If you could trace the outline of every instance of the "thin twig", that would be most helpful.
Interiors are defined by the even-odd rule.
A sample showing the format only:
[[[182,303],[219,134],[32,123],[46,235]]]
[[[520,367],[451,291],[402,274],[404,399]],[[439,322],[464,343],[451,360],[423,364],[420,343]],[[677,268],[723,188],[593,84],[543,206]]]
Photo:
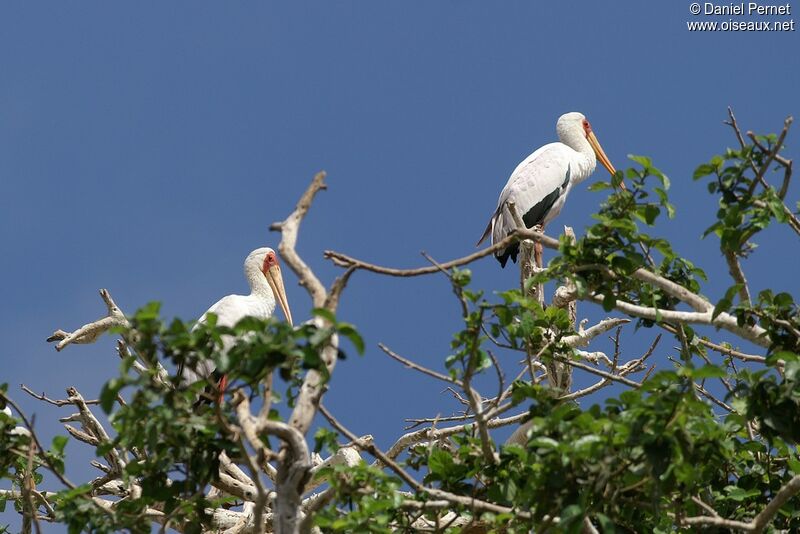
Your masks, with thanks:
[[[333,261],[336,265],[347,268],[351,267],[389,276],[410,277],[430,274],[440,272],[441,268],[448,269],[470,263],[494,253],[522,239],[530,239],[541,242],[543,246],[553,249],[557,249],[559,245],[557,240],[541,233],[530,230],[515,229],[509,236],[491,246],[472,254],[443,263],[438,266],[433,266],[410,269],[400,269],[380,266],[363,261],[332,250],[325,251],[324,257]]]
[[[38,394],[33,391],[24,384],[20,384],[21,389],[28,394],[38,400],[43,401],[56,406],[61,407],[67,405],[73,405],[75,401],[68,399],[51,399],[47,397],[44,393]],[[97,398],[92,400],[84,400],[83,402],[88,405],[95,405],[101,403]]]
[[[393,359],[399,362],[408,368],[413,369],[433,378],[461,387],[462,385],[461,381],[457,380],[433,370],[429,369],[401,356],[390,349],[382,343],[378,343],[378,347],[386,354]]]

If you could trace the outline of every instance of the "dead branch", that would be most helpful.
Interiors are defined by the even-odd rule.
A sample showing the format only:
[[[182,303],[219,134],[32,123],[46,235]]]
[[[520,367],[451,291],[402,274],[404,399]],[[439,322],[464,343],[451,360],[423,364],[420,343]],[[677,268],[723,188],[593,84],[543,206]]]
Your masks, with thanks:
[[[324,307],[326,296],[325,288],[313,272],[297,253],[295,249],[300,224],[310,208],[314,198],[318,192],[328,188],[324,181],[327,173],[321,171],[315,175],[311,183],[299,200],[294,211],[283,221],[274,223],[270,226],[270,230],[281,232],[281,242],[278,248],[281,256],[298,278],[300,284],[309,292],[314,307]]]
[[[62,407],[66,405],[72,405],[75,403],[71,400],[67,399],[52,399],[47,397],[44,393],[38,394],[33,391],[25,385],[21,384],[20,386],[22,390],[34,398],[41,401],[46,402],[55,406]],[[92,405],[99,404],[99,400],[95,399],[93,400],[84,400],[85,405]]]
[[[522,239],[530,239],[541,242],[543,246],[553,249],[558,249],[558,241],[539,232],[516,229],[508,236],[499,242],[491,246],[467,256],[442,263],[438,266],[431,266],[412,269],[400,269],[380,266],[363,261],[332,250],[325,251],[324,256],[338,266],[348,268],[352,267],[384,275],[400,277],[410,277],[431,274],[440,272],[441,268],[448,269],[471,263],[477,260],[490,255]]]
[[[452,378],[436,371],[431,370],[397,354],[382,343],[378,343],[378,347],[386,354],[393,359],[399,362],[408,368],[413,369],[433,378],[462,387],[461,381]]]
[[[675,324],[704,324],[724,329],[765,348],[769,347],[771,342],[765,330],[758,326],[739,326],[735,317],[725,312],[720,313],[716,318],[712,319],[712,313],[713,309],[706,312],[697,312],[666,310],[642,306],[620,300],[616,300],[614,308],[628,315],[655,321],[662,321]],[[581,298],[602,304],[604,296],[597,294],[592,294]]]
[[[100,289],[100,295],[106,304],[108,312],[106,316],[91,323],[86,324],[71,333],[60,329],[55,331],[46,341],[51,342],[59,341],[55,346],[56,351],[60,351],[70,344],[85,344],[94,343],[99,337],[102,334],[113,327],[125,327],[129,324],[125,316],[113,300],[107,289]]]

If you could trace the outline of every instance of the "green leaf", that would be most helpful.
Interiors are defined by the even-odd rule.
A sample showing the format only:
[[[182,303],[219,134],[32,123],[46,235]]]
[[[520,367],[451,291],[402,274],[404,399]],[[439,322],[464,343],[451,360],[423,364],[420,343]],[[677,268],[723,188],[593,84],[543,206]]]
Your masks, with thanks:
[[[611,185],[609,182],[601,181],[599,182],[593,183],[593,184],[589,186],[588,190],[591,192],[601,191],[604,190],[611,189]]]
[[[106,414],[110,413],[116,400],[116,397],[120,390],[124,385],[124,381],[116,378],[108,381],[102,388],[100,396],[100,406]]]
[[[562,510],[560,515],[561,521],[560,525],[568,525],[573,522],[579,520],[583,515],[583,508],[579,505],[573,504],[568,506]]]
[[[138,321],[143,322],[156,319],[159,317],[160,307],[162,303],[154,301],[148,303],[137,311],[134,318]]]
[[[63,456],[63,452],[65,447],[69,440],[67,436],[59,435],[53,438],[51,448],[53,453],[60,456]]]
[[[723,298],[716,305],[713,311],[712,316],[712,321],[719,315],[724,312],[728,311],[728,310],[732,305],[731,299]]]
[[[461,269],[453,268],[452,273],[452,278],[454,283],[460,287],[466,287],[471,281],[472,273],[470,269]]]
[[[533,438],[530,442],[530,446],[537,448],[554,449],[558,448],[559,444],[556,440],[548,437],[540,437]]]
[[[727,376],[727,371],[723,368],[719,366],[713,365],[704,365],[703,367],[699,368],[692,369],[691,374],[694,379],[699,379],[699,380],[711,378],[723,378]]]
[[[602,304],[604,311],[608,312],[614,309],[616,302],[616,296],[611,293],[605,293]]]
[[[365,343],[362,337],[352,324],[344,323],[339,323],[337,330],[340,335],[347,337],[354,346],[359,354],[363,354],[365,350]]]
[[[631,160],[639,164],[646,169],[652,168],[652,161],[650,157],[630,154],[627,157]]]
[[[573,444],[574,450],[580,450],[585,448],[589,450],[594,443],[602,442],[602,438],[597,435],[591,434],[589,435],[583,436],[575,441]]]
[[[772,366],[776,365],[779,361],[790,362],[794,362],[800,360],[800,355],[790,351],[777,351],[766,358],[766,364]]]
[[[717,170],[716,166],[711,164],[702,164],[696,168],[693,175],[693,179],[696,180],[713,173]]]
[[[658,206],[652,204],[648,204],[645,208],[645,222],[649,225],[653,225],[653,224],[660,213],[660,210]]]
[[[435,474],[441,476],[446,476],[447,472],[454,465],[453,459],[450,453],[441,449],[436,448],[431,451],[428,460],[428,467],[432,474]]]
[[[791,294],[784,292],[782,292],[775,295],[773,300],[773,304],[777,307],[782,308],[788,308],[790,307],[795,303]]]
[[[736,486],[726,486],[725,489],[728,499],[739,502],[743,501],[748,498],[752,497],[761,496],[761,491],[755,488],[747,490]]]
[[[312,310],[312,314],[317,317],[319,317],[326,320],[332,324],[336,325],[336,318],[333,312],[324,308],[315,308]]]

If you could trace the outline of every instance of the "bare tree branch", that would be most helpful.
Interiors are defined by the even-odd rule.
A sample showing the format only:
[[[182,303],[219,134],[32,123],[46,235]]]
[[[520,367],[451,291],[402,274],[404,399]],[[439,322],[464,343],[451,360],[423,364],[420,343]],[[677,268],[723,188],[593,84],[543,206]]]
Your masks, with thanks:
[[[357,259],[338,252],[329,250],[324,253],[325,258],[329,259],[339,266],[347,268],[351,267],[389,276],[404,277],[410,277],[431,274],[440,272],[441,268],[448,269],[471,263],[505,248],[521,239],[530,239],[541,242],[543,246],[553,249],[558,249],[558,241],[539,232],[516,229],[508,236],[496,244],[464,257],[442,263],[438,266],[432,266],[413,269],[400,269],[380,266]]]
[[[312,299],[313,306],[318,308],[324,306],[327,294],[324,287],[313,272],[297,253],[295,248],[300,225],[303,219],[308,211],[315,196],[318,192],[328,187],[324,182],[326,175],[324,171],[316,174],[311,183],[299,200],[294,211],[282,222],[273,223],[269,229],[273,231],[280,231],[282,235],[279,249],[281,256],[298,278],[300,283],[309,293]]]
[[[393,359],[399,362],[408,368],[413,369],[433,378],[461,387],[462,385],[461,381],[452,378],[436,371],[431,370],[397,354],[382,343],[378,343],[378,347],[386,354]]]
[[[94,343],[99,337],[102,334],[113,327],[120,326],[128,326],[128,320],[113,300],[107,289],[100,289],[100,295],[106,304],[108,311],[107,316],[90,323],[84,325],[75,331],[70,333],[60,329],[55,331],[51,336],[47,338],[47,342],[59,341],[55,346],[56,351],[60,351],[70,344],[83,344]]]
[[[669,323],[686,324],[704,324],[718,327],[729,331],[760,346],[769,348],[770,340],[765,330],[759,326],[739,327],[736,318],[725,312],[720,313],[717,317],[712,320],[712,310],[705,312],[695,312],[666,310],[636,305],[622,300],[617,300],[614,307],[620,311],[629,315],[655,321],[665,321]],[[604,295],[592,294],[582,298],[586,300],[591,300],[599,304],[603,303]]]

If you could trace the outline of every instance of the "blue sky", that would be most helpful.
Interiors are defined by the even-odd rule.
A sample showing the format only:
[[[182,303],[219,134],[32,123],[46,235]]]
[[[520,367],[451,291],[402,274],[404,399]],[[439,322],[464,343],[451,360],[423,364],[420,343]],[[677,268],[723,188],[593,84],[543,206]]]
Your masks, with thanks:
[[[268,224],[285,217],[316,171],[327,170],[329,190],[319,196],[303,226],[298,250],[328,284],[339,271],[322,258],[322,250],[333,249],[392,266],[422,266],[421,249],[440,261],[472,252],[510,172],[531,150],[555,139],[555,121],[564,111],[584,111],[615,166],[627,168],[626,154],[646,154],[671,177],[678,216],[657,230],[707,271],[725,274],[715,241],[698,239],[715,214],[715,200],[690,178],[694,167],[736,141],[722,121],[730,104],[745,129],[777,132],[787,114],[799,114],[798,33],[688,33],[689,2],[627,2],[267,2],[4,3],[0,9],[0,230],[3,305],[0,312],[0,377],[29,413],[37,412],[37,429],[47,438],[61,431],[56,419],[66,411],[46,407],[15,389],[20,382],[58,398],[70,384],[91,398],[118,368],[112,338],[57,353],[43,341],[55,328],[73,329],[105,313],[96,289],[106,287],[129,314],[150,300],[161,300],[165,315],[194,319],[221,296],[246,289],[240,266],[250,249],[278,243]],[[400,281],[358,272],[345,295],[339,317],[357,324],[368,342],[367,355],[342,361],[334,376],[327,406],[357,433],[373,433],[384,447],[403,433],[403,418],[448,414],[456,407],[438,384],[408,372],[378,352],[378,341],[431,367],[440,368],[458,325],[458,306],[442,276]],[[745,267],[753,286],[798,292],[788,229],[770,231]],[[568,223],[581,231],[604,196],[577,187],[549,233]],[[475,285],[489,292],[516,286],[518,273],[488,259],[473,266]],[[308,318],[310,301],[286,269],[288,295],[296,321]],[[637,357],[657,332],[626,330],[623,355]],[[715,301],[729,282],[722,276],[703,289]],[[602,318],[603,311],[581,304],[580,317]],[[788,156],[798,157],[796,135],[790,135]],[[81,465],[69,473],[77,480],[91,475]],[[70,444],[68,454],[81,458],[81,448]]]

